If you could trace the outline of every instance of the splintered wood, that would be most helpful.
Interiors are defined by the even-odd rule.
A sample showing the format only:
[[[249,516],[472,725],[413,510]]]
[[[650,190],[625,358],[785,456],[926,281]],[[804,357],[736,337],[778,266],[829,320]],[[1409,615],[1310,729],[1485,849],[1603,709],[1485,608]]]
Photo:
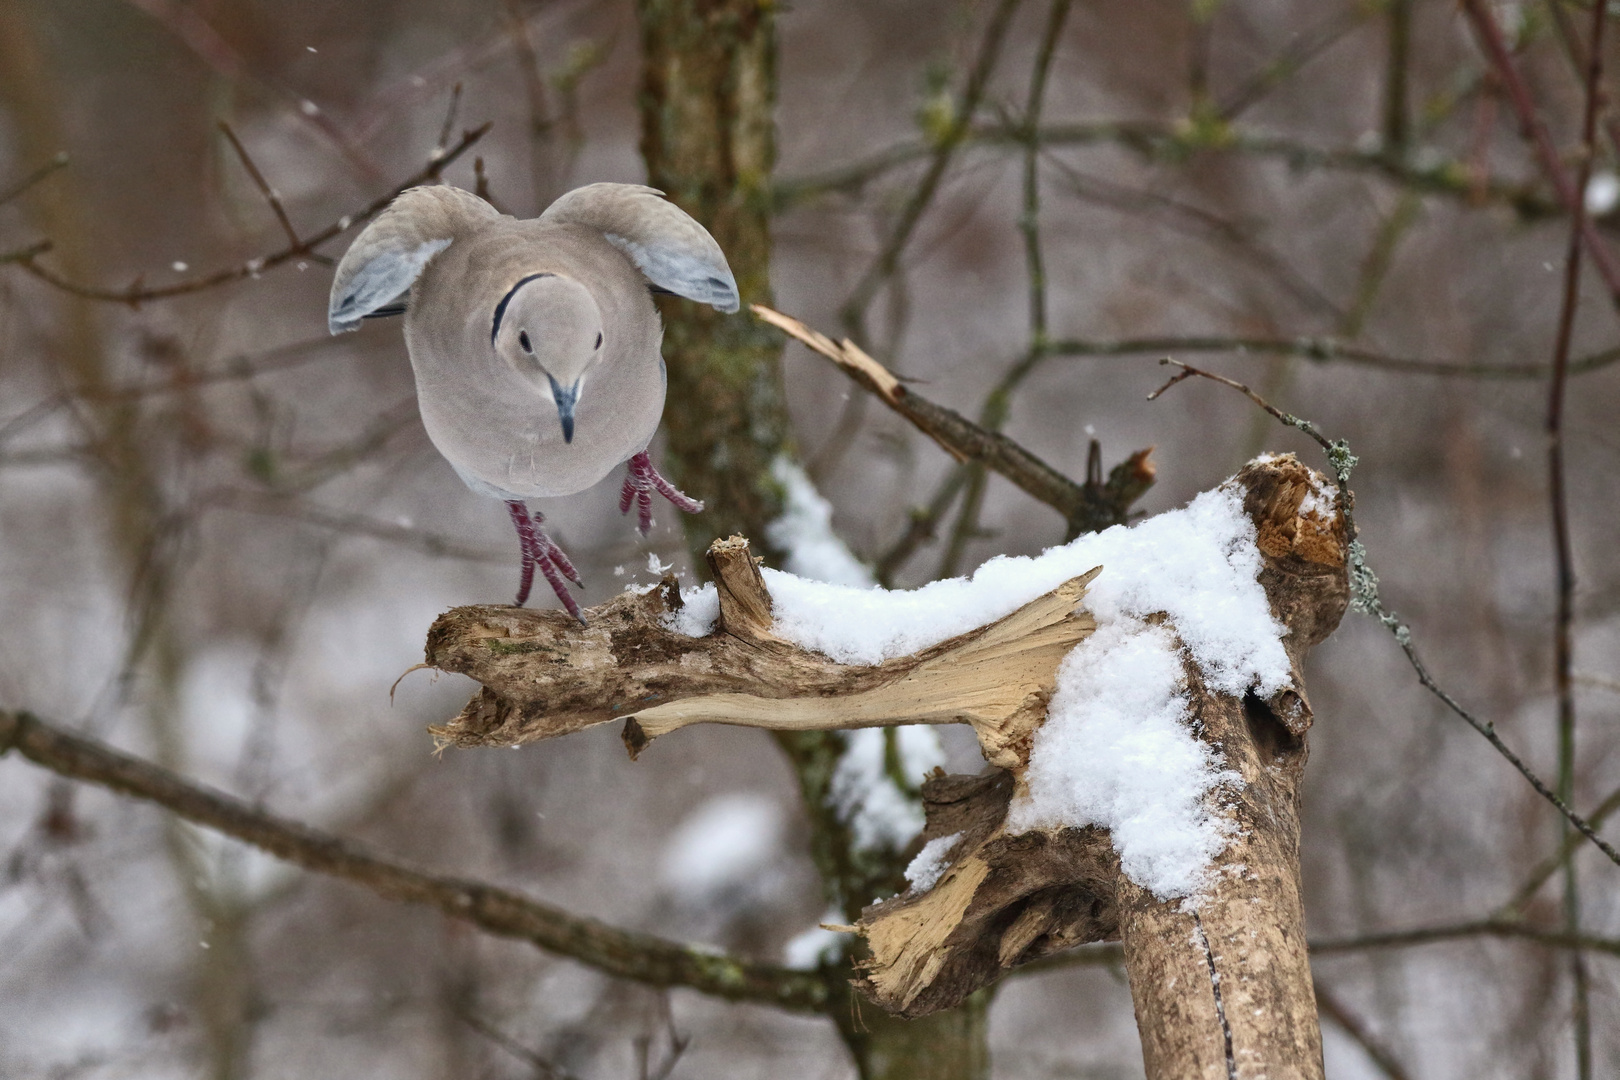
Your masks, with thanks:
[[[871,666],[842,665],[771,634],[771,600],[743,537],[712,543],[707,557],[718,588],[720,615],[714,633],[695,639],[668,628],[668,617],[681,601],[673,578],[645,595],[625,594],[588,611],[586,627],[562,613],[492,606],[456,609],[437,620],[428,638],[428,665],[473,676],[485,687],[457,717],[432,733],[458,746],[518,745],[617,720],[625,723],[624,738],[633,756],[654,738],[693,723],[708,722],[782,730],[847,729],[906,723],[971,723],[994,764],[1019,768],[1052,690],[1058,664],[1096,625],[1079,604],[1095,571],[1069,581],[995,622],[916,653]]]
[[[1345,523],[1323,479],[1287,454],[1258,459],[1235,478],[1264,563],[1259,578],[1291,664],[1292,684],[1265,700],[1215,693],[1190,657],[1182,656],[1191,728],[1242,781],[1211,804],[1232,830],[1205,889],[1190,902],[1160,900],[1125,876],[1108,831],[1095,827],[1008,832],[1005,822],[1051,698],[1060,660],[1096,629],[1083,601],[1096,569],[1039,597],[1004,618],[917,653],[870,666],[841,665],[773,634],[772,601],[744,538],[715,541],[707,554],[718,592],[719,618],[712,633],[693,639],[670,628],[681,597],[673,577],[645,594],[626,593],[588,611],[585,627],[564,613],[490,606],[455,609],[438,619],[428,637],[427,664],[473,676],[484,688],[455,719],[432,732],[456,746],[519,745],[617,719],[632,756],[658,737],[693,723],[712,722],[785,730],[857,728],[898,723],[967,723],[973,726],[990,769],[977,777],[932,776],[922,788],[928,825],[916,844],[954,837],[935,880],[865,909],[857,927],[867,948],[856,985],[873,1003],[896,1015],[915,1017],[950,1008],[1011,969],[1086,942],[1121,938],[1150,1078],[1321,1077],[1321,1047],[1306,949],[1298,863],[1300,785],[1312,712],[1300,672],[1304,654],[1336,627],[1348,602]]]

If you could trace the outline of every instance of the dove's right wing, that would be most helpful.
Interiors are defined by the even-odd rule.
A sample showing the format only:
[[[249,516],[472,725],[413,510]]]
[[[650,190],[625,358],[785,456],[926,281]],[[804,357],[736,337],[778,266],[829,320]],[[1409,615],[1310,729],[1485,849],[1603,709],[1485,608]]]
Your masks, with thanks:
[[[426,186],[408,189],[358,235],[338,265],[334,276],[329,305],[329,329],[332,334],[357,329],[362,318],[401,313],[410,287],[433,256],[482,223],[501,217],[491,205],[472,194],[450,186]]]
[[[598,230],[637,267],[655,290],[670,293],[713,306],[726,314],[740,310],[738,287],[721,249],[709,231],[655,189],[639,185],[597,183],[569,191],[551,204],[539,219],[544,222],[580,224]]]

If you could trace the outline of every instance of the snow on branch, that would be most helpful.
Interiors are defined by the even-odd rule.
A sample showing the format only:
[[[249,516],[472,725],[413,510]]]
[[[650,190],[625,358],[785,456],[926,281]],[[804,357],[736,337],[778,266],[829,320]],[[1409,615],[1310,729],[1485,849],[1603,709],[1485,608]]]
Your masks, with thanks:
[[[759,566],[740,536],[715,542],[707,553],[714,583],[682,590],[671,576],[647,592],[628,592],[593,609],[587,627],[561,613],[488,606],[456,609],[439,618],[428,637],[427,664],[473,676],[484,688],[436,737],[459,746],[516,745],[619,720],[631,754],[688,723],[715,722],[782,730],[851,729],[903,723],[970,723],[992,770],[978,777],[933,776],[923,787],[927,821],[904,895],[868,907],[859,923],[868,953],[857,988],[887,1011],[912,1017],[948,1008],[1017,966],[1084,942],[1123,937],[1139,1017],[1166,1016],[1186,1003],[1155,999],[1167,981],[1195,977],[1211,986],[1211,1020],[1224,1013],[1236,1044],[1280,1046],[1300,1062],[1320,1053],[1299,898],[1297,797],[1312,713],[1300,673],[1303,653],[1335,628],[1348,602],[1345,525],[1332,483],[1288,455],[1264,457],[1179,511],[1089,535],[1033,558],[994,558],[972,575],[902,592],[815,582]]]

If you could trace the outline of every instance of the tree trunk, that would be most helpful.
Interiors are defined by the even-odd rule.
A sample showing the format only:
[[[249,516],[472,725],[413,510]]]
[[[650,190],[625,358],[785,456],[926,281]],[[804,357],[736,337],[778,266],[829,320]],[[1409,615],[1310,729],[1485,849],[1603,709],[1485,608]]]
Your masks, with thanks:
[[[769,271],[776,76],[774,5],[767,0],[637,0],[643,52],[642,149],[649,181],[709,228],[728,257],[744,303],[771,303]],[[792,445],[780,374],[780,340],[772,330],[747,314],[727,316],[690,302],[668,297],[663,302],[668,388],[665,459],[678,486],[707,505],[703,514],[685,516],[686,533],[698,566],[709,539],[739,533],[753,538],[767,559],[773,559],[768,527],[781,513],[782,494],[771,464]],[[862,1077],[976,1078],[989,1075],[984,1001],[921,1023],[874,1015],[865,1023],[839,1021]],[[777,739],[798,774],[812,826],[812,849],[829,898],[852,914],[875,894],[866,890],[875,879],[899,886],[905,861],[899,852],[857,852],[826,802],[827,781],[845,744],[830,732],[783,732]]]
[[[644,63],[641,95],[642,147],[649,181],[709,229],[728,258],[744,303],[769,302],[770,188],[774,156],[775,49],[773,6],[763,0],[638,0]],[[687,534],[699,559],[710,538],[738,533],[764,541],[767,524],[780,515],[781,495],[770,466],[790,441],[780,373],[780,344],[773,332],[746,314],[725,316],[701,304],[670,298],[663,301],[668,392],[665,457],[678,485],[707,505],[703,513],[686,517]]]

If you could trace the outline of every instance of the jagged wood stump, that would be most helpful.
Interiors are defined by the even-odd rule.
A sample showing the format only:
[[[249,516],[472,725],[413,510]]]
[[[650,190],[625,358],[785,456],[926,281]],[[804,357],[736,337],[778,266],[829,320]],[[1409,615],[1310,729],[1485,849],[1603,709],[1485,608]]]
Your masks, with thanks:
[[[1009,834],[1003,824],[1054,687],[1058,663],[1095,628],[1082,603],[1091,574],[1070,581],[996,622],[910,656],[868,667],[841,665],[772,635],[771,600],[743,538],[716,541],[708,553],[720,600],[715,631],[696,639],[671,630],[667,618],[682,601],[672,576],[647,594],[626,593],[590,610],[585,628],[564,613],[485,605],[455,609],[438,619],[428,637],[427,664],[473,676],[484,689],[435,736],[456,746],[517,745],[619,720],[632,756],[655,738],[693,722],[717,722],[778,729],[842,729],[897,723],[970,723],[992,768],[977,778],[936,775],[925,784],[926,840],[961,834],[936,882],[866,909],[858,927],[870,952],[856,986],[873,1002],[896,1015],[917,1017],[950,1007],[1013,968],[1086,942],[1121,939],[1149,1078],[1322,1076],[1321,1045],[1306,949],[1299,877],[1299,792],[1312,713],[1300,671],[1305,652],[1335,629],[1348,601],[1344,518],[1301,507],[1320,480],[1290,455],[1253,462],[1236,477],[1264,560],[1261,581],[1293,666],[1292,685],[1268,700],[1213,693],[1189,659],[1184,672],[1195,730],[1243,780],[1219,809],[1237,827],[1196,905],[1161,901],[1125,877],[1105,829],[1075,828]]]

